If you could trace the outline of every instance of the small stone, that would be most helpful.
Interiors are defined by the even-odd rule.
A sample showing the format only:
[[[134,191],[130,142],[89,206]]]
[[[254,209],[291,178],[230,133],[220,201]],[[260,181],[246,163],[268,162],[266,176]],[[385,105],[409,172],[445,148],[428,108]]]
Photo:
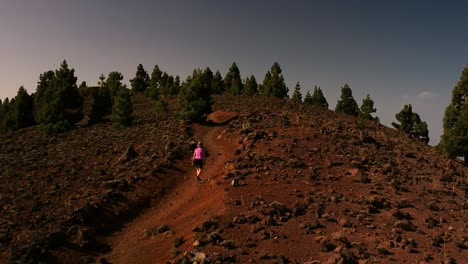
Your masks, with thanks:
[[[173,259],[177,257],[181,252],[181,251],[174,247],[173,249],[172,247],[170,258]]]
[[[176,247],[176,248],[183,244],[185,241],[183,236],[179,237],[177,237],[174,241],[174,247]]]
[[[206,258],[206,254],[203,252],[197,252],[195,255],[195,261],[200,262],[198,263],[202,263],[204,262]]]
[[[163,233],[169,230],[169,226],[165,225],[167,224],[163,224],[157,227],[157,232],[159,233]]]

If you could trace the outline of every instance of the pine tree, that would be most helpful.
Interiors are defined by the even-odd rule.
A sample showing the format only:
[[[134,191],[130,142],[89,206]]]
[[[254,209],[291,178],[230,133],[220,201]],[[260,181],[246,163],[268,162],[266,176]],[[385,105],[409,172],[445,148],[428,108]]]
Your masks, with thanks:
[[[112,123],[114,127],[118,128],[129,127],[132,123],[132,111],[133,113],[131,97],[129,91],[126,87],[122,87],[117,93],[114,99],[114,103],[112,109]]]
[[[299,83],[300,82],[297,82],[295,87],[294,90],[292,98],[292,100],[299,102],[302,102],[302,100],[301,87]]]
[[[133,93],[134,92],[145,92],[149,86],[150,84],[150,79],[147,73],[142,64],[138,64],[135,78],[131,79],[130,81]]]
[[[376,108],[374,108],[374,103],[372,99],[370,97],[368,93],[366,97],[362,100],[362,104],[360,108],[359,114],[363,120],[372,120],[379,121],[379,118],[377,117],[373,117],[371,114],[376,112]]]
[[[103,73],[101,73],[101,75],[99,77],[98,85],[99,87],[103,87],[105,84],[105,77]]]
[[[243,91],[242,92],[243,95],[250,96],[256,95],[258,92],[258,85],[254,75],[250,75],[252,76],[246,78]]]
[[[340,100],[338,100],[335,111],[340,112],[345,114],[357,116],[358,114],[358,106],[352,95],[352,91],[348,84],[346,84],[342,87],[341,91],[341,95]]]
[[[273,91],[270,89],[272,88],[270,84],[271,80],[271,73],[272,72],[268,71],[267,72],[265,75],[264,79],[262,83],[259,87],[259,91],[261,95],[266,96],[273,96]]]
[[[463,156],[464,158],[465,166],[468,166],[468,65],[465,67],[457,84],[452,91],[452,96],[450,104],[446,107],[443,123],[444,131],[438,148],[447,153],[452,158],[459,156]]]
[[[7,97],[4,101],[0,110],[0,122],[1,120],[0,126],[0,130],[3,131],[9,131],[14,130],[15,125],[15,121],[13,116],[15,105],[14,99],[13,97],[11,101]]]
[[[104,76],[103,74],[99,77],[100,81],[98,81],[99,87],[91,87],[92,91],[93,101],[91,105],[90,118],[90,123],[98,123],[102,121],[104,117],[112,113],[113,102],[115,96],[118,92],[124,86],[121,82],[123,78],[122,74],[114,71],[109,73],[107,80],[104,80]]]
[[[212,93],[215,94],[220,94],[224,92],[225,90],[225,85],[219,70],[217,70],[213,78],[212,85]]]
[[[310,93],[310,91],[307,91],[306,95],[304,99],[304,103],[311,104],[313,104],[313,99]]]
[[[39,76],[39,81],[36,90],[35,96],[35,100],[39,101],[43,99],[45,100],[50,99],[54,96],[53,95],[54,90],[52,87],[55,76],[55,75],[54,71],[50,70],[46,72],[45,72]]]
[[[87,88],[87,84],[86,81],[82,81],[82,82],[78,88],[79,89]]]
[[[328,108],[328,103],[322,92],[321,88],[316,86],[314,88],[314,92],[312,96],[312,104],[316,105],[321,107]]]
[[[149,87],[148,92],[148,96],[153,99],[158,99],[160,95],[160,90],[159,92],[160,87],[159,87],[161,80],[162,76],[162,72],[159,67],[158,65],[155,65],[151,74],[150,84]]]
[[[159,86],[159,94],[165,97],[169,95],[170,93],[170,77],[167,72],[163,72],[163,74],[162,74]]]
[[[25,88],[22,85],[19,89],[17,94],[15,98],[14,117],[15,123],[15,129],[18,129],[30,126],[34,124],[34,118],[33,113],[34,101],[32,96],[28,94]]]
[[[207,67],[203,72],[203,81],[205,82],[206,88],[207,89],[211,92],[213,89],[212,90],[213,80],[214,76],[213,73],[209,67]]]
[[[191,77],[190,75],[182,85],[181,91],[179,94],[179,101],[182,111],[180,115],[184,119],[198,122],[203,121],[206,115],[211,112],[211,106],[213,103],[211,96],[211,92],[208,85],[206,81],[203,72],[199,69],[195,69]]]
[[[105,82],[106,85],[109,90],[111,97],[112,97],[116,96],[119,90],[123,87],[123,83],[122,82],[124,78],[122,74],[121,73],[116,71],[113,71],[109,73],[107,78]]]
[[[67,62],[64,60],[61,65],[60,69],[56,70],[55,72],[49,71],[40,76],[40,80],[38,84],[37,91],[35,95],[35,99],[38,106],[38,111],[36,115],[36,122],[40,124],[42,129],[47,133],[56,133],[65,131],[71,128],[71,125],[82,119],[81,107],[82,109],[82,98],[80,97],[76,83],[77,79],[74,74],[74,69],[69,69]]]
[[[276,62],[275,62],[265,76],[262,86],[262,95],[275,97],[282,98],[289,98],[288,94],[289,90],[285,84],[284,79],[280,65]]]
[[[420,140],[427,144],[429,142],[428,131],[426,122],[422,121],[417,113],[413,113],[411,104],[409,105],[404,105],[404,108],[400,112],[395,115],[396,119],[401,123],[399,124],[392,121],[392,126],[398,130],[408,134],[411,138],[415,138]]]
[[[243,88],[242,81],[239,69],[236,64],[235,62],[234,62],[227,73],[224,79],[225,90],[230,92],[234,95],[240,95],[242,91]]]
[[[180,78],[177,74],[176,76],[170,90],[170,94],[171,96],[175,96],[179,94],[181,84],[180,83]]]

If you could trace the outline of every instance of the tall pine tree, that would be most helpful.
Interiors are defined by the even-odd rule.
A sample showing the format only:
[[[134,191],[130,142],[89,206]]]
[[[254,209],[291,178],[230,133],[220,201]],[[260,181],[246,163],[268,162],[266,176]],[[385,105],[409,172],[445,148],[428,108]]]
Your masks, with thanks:
[[[234,62],[229,69],[224,79],[225,90],[230,92],[234,95],[240,95],[242,91],[243,87],[240,71],[235,62]]]
[[[212,85],[212,93],[215,94],[220,94],[224,92],[225,90],[225,85],[222,77],[219,71],[220,70],[217,70],[213,78]]]
[[[179,93],[181,84],[180,83],[180,78],[177,74],[176,76],[173,83],[172,84],[170,91],[170,95],[173,96],[179,95],[177,94]]]
[[[118,92],[123,85],[122,80],[123,82],[124,77],[123,76],[120,72],[114,71],[109,73],[107,78],[105,82],[109,90],[112,97],[116,96]]]
[[[132,116],[133,110],[131,98],[129,90],[123,86],[117,93],[114,99],[114,103],[112,109],[112,123],[114,127],[118,128],[122,128],[130,126],[132,122],[133,117]]]
[[[340,112],[345,114],[357,116],[358,114],[358,106],[352,95],[352,91],[348,84],[345,84],[341,89],[341,93],[340,100],[338,100],[335,111]]]
[[[64,131],[70,129],[71,125],[82,119],[82,99],[79,94],[77,86],[77,79],[74,74],[74,69],[70,69],[66,61],[64,60],[61,65],[60,69],[56,70],[55,72],[49,71],[40,76],[40,80],[38,84],[37,91],[35,95],[35,99],[38,107],[38,111],[36,115],[36,122],[40,124],[43,129],[46,133],[55,133]]]
[[[373,117],[371,114],[376,112],[376,108],[374,108],[374,102],[370,97],[368,93],[366,97],[362,101],[362,105],[361,105],[359,114],[363,120],[372,120],[379,121],[379,118],[377,117]]]
[[[33,113],[34,101],[32,96],[28,94],[25,88],[22,85],[19,89],[17,94],[15,98],[15,109],[14,115],[15,125],[15,129],[18,129],[30,126],[34,124],[34,118]]]
[[[307,91],[306,95],[304,99],[304,103],[311,104],[313,104],[313,99],[310,93],[310,91]]]
[[[396,119],[401,123],[392,122],[392,126],[398,130],[403,132],[407,134],[412,138],[418,139],[422,141],[427,144],[429,141],[428,131],[426,122],[423,122],[418,114],[413,112],[411,104],[409,105],[404,105],[404,108],[400,112],[395,115]]]
[[[9,97],[8,99],[7,97],[4,101],[0,110],[0,130],[3,131],[9,131],[14,130],[15,127],[14,112],[15,101],[13,97],[10,103]]]
[[[292,97],[292,100],[298,102],[302,102],[301,85],[300,87],[299,81],[298,81],[295,86]]]
[[[275,97],[282,98],[289,98],[288,94],[289,90],[286,85],[284,81],[284,77],[279,63],[275,62],[265,76],[264,80],[261,87],[261,91],[262,95]]]
[[[312,97],[312,104],[316,105],[321,107],[328,108],[328,103],[325,97],[324,96],[322,91],[320,87],[315,86],[314,89],[314,91]]]
[[[133,93],[134,92],[145,92],[149,86],[150,84],[150,79],[147,73],[142,64],[138,64],[135,78],[131,79],[130,81]]]
[[[258,85],[254,75],[250,75],[252,76],[246,78],[243,91],[242,92],[243,95],[250,96],[256,95],[258,92]]]
[[[159,67],[158,65],[155,65],[151,74],[150,83],[149,87],[148,92],[149,97],[153,99],[158,99],[160,95],[160,93],[159,88],[162,77],[162,72]]]
[[[182,111],[180,115],[184,119],[193,121],[200,122],[204,120],[207,114],[211,112],[211,106],[213,103],[211,96],[211,92],[207,83],[205,77],[203,73],[200,69],[195,69],[191,77],[190,75],[182,85],[181,90],[179,94],[179,101]]]
[[[446,107],[443,123],[444,131],[440,143],[438,147],[445,152],[452,158],[459,156],[464,157],[465,166],[468,166],[468,65],[465,67],[457,84],[452,91],[452,96],[450,104]]]

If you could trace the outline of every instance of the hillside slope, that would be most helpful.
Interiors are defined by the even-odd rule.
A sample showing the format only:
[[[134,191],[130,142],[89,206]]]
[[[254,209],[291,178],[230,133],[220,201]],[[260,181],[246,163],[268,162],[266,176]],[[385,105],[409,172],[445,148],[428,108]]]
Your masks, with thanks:
[[[2,214],[1,247],[4,260],[12,253],[13,259],[77,263],[98,261],[118,263],[232,263],[463,263],[468,243],[466,228],[467,191],[466,184],[468,172],[460,162],[449,160],[431,147],[410,139],[398,131],[370,122],[364,130],[358,129],[354,117],[337,114],[332,111],[269,98],[246,98],[224,96],[215,98],[215,111],[210,117],[213,121],[203,125],[185,123],[153,112],[151,103],[142,98],[135,98],[137,121],[134,127],[127,130],[114,130],[106,124],[75,130],[56,137],[45,137],[28,130],[2,137],[1,165],[8,169],[3,174],[1,205],[6,214]],[[190,162],[192,143],[202,139],[209,154],[202,184],[196,182]],[[132,142],[138,155],[122,162],[121,155]],[[41,202],[38,210],[34,203]]]

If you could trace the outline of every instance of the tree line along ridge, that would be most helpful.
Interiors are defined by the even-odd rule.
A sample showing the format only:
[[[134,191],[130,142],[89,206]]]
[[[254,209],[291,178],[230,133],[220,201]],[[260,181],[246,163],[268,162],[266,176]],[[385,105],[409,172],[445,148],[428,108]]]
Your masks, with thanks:
[[[258,83],[253,74],[242,80],[239,68],[234,61],[223,78],[218,69],[214,74],[209,67],[204,69],[196,68],[182,83],[179,76],[172,76],[155,65],[150,76],[141,63],[138,65],[134,78],[130,79],[130,89],[122,82],[124,78],[120,72],[114,71],[105,76],[101,73],[97,86],[89,86],[83,81],[78,87],[74,69],[64,60],[59,69],[47,71],[40,75],[35,93],[28,94],[27,90],[21,85],[15,98],[0,100],[0,132],[8,132],[31,126],[38,125],[39,129],[48,134],[60,133],[69,130],[86,117],[88,125],[110,120],[115,128],[131,127],[133,110],[131,96],[138,93],[143,94],[156,101],[156,111],[168,112],[168,99],[176,98],[179,104],[180,110],[177,114],[180,118],[200,123],[210,111],[213,103],[212,94],[231,94],[235,96],[262,96],[282,98],[302,104],[309,104],[328,108],[328,103],[320,87],[315,86],[312,93],[308,90],[304,98],[301,92],[301,84],[297,82],[289,99],[289,89],[286,85],[280,65],[276,61],[266,73],[262,83]],[[444,131],[437,149],[446,153],[452,158],[463,156],[467,164],[468,155],[468,66],[464,67],[460,79],[453,90],[451,100],[446,109],[443,121]],[[351,87],[346,83],[341,89],[341,95],[337,102],[335,111],[356,117],[358,128],[364,129],[367,121],[379,122],[379,118],[373,115],[377,110],[369,94],[364,98],[360,107],[353,97]],[[411,105],[404,105],[402,110],[394,116],[398,122],[392,122],[393,127],[426,144],[429,142],[429,134],[426,123],[413,110]]]

